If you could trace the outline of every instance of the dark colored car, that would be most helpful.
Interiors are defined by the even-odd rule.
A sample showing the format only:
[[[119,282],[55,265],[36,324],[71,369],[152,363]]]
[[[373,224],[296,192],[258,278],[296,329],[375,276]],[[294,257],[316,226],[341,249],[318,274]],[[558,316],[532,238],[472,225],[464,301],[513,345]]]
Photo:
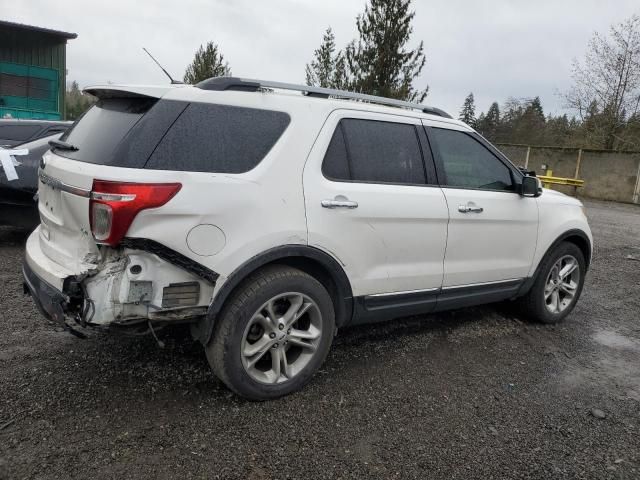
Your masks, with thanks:
[[[38,167],[43,154],[50,149],[48,141],[60,138],[62,133],[55,134],[19,145],[18,149],[28,149],[28,154],[15,157],[19,164],[15,168],[18,179],[9,181],[5,172],[0,167],[0,226],[6,225],[29,229],[35,228],[39,222],[37,203],[34,199],[38,186]]]
[[[0,119],[0,147],[11,148],[21,144],[56,134],[65,132],[73,123],[69,121],[26,120],[8,119]]]

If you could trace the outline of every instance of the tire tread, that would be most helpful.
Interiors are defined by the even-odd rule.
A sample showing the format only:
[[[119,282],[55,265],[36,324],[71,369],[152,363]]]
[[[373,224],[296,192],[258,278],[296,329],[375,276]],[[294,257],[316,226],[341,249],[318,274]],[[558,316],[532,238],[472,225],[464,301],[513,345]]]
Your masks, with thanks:
[[[586,266],[584,256],[581,250],[574,244],[566,241],[561,243],[556,247],[545,255],[536,272],[536,277],[534,283],[526,294],[516,300],[516,305],[521,315],[527,319],[544,323],[552,324],[561,322],[566,316],[570,314],[578,300],[584,284],[584,278],[586,274]],[[548,271],[558,258],[565,254],[571,254],[577,258],[580,268],[580,284],[576,293],[576,299],[572,305],[559,316],[550,316],[545,306],[541,304],[539,297],[541,290],[544,290],[544,285]]]
[[[298,269],[284,265],[270,265],[251,274],[241,283],[231,295],[216,322],[211,340],[206,349],[208,359],[214,374],[232,390],[237,394],[255,400],[262,400],[262,398],[254,398],[248,397],[246,392],[239,391],[234,385],[227,370],[228,362],[225,362],[225,357],[228,353],[228,347],[231,343],[235,321],[242,313],[246,305],[259,295],[260,291],[274,282],[282,280],[293,280],[302,278],[313,281],[326,292],[324,286],[312,276]]]

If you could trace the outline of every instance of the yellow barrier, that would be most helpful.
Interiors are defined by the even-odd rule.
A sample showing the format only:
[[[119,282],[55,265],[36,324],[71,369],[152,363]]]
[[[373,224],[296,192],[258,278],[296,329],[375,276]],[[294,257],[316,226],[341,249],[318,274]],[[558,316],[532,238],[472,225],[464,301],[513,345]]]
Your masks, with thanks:
[[[584,180],[575,179],[575,178],[554,177],[552,170],[547,170],[546,175],[538,175],[537,177],[542,181],[544,188],[551,188],[551,184],[563,185],[567,185],[576,187],[580,187],[584,186]]]

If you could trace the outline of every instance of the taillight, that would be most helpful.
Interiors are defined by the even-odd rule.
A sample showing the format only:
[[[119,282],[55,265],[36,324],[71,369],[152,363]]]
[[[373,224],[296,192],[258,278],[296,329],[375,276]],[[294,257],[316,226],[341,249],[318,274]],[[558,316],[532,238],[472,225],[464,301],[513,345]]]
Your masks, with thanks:
[[[116,246],[123,238],[137,214],[144,209],[156,208],[165,204],[178,193],[181,188],[181,183],[132,183],[94,180],[90,200],[90,223],[93,236],[98,243]]]

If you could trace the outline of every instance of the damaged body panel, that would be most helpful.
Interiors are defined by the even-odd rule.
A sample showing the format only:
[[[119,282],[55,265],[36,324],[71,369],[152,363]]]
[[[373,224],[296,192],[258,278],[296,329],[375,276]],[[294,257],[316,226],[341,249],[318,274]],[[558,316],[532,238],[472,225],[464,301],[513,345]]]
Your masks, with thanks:
[[[93,305],[94,311],[90,318],[86,319],[87,323],[98,325],[105,325],[113,322],[126,323],[142,319],[155,320],[179,320],[191,318],[205,313],[213,293],[213,285],[180,268],[168,263],[156,255],[145,252],[126,249],[111,254],[109,259],[96,274],[87,278],[83,281],[88,299]],[[189,301],[176,306],[164,306],[167,289],[175,289],[176,285],[194,285],[198,285],[198,294],[185,297]]]
[[[104,86],[90,91],[100,99],[43,157],[38,174],[38,205],[40,224],[28,240],[26,265],[36,276],[60,294],[53,303],[60,304],[66,321],[89,326],[118,326],[188,322],[211,327],[211,306],[229,276],[249,260],[281,245],[308,246],[302,182],[282,182],[296,169],[300,172],[323,119],[312,114],[304,104],[295,101],[283,106],[277,97],[265,95],[259,103],[241,93],[206,94],[199,88],[184,86],[159,89]],[[254,129],[259,117],[261,128],[249,137],[246,132]],[[297,116],[301,121],[294,126],[290,121]]]
[[[115,249],[107,248],[85,255],[84,259],[72,265],[73,271],[49,260],[41,247],[43,236],[40,226],[27,241],[24,272],[25,288],[34,298],[41,312],[52,321],[65,326],[74,322],[83,326],[108,326],[112,324],[128,325],[147,321],[162,322],[175,322],[198,318],[205,314],[213,293],[214,284],[204,280],[152,253],[124,248]],[[167,290],[179,299],[184,301],[166,306]],[[179,288],[183,285],[189,286],[189,292],[185,297]],[[194,293],[193,285],[197,285],[197,297]]]

